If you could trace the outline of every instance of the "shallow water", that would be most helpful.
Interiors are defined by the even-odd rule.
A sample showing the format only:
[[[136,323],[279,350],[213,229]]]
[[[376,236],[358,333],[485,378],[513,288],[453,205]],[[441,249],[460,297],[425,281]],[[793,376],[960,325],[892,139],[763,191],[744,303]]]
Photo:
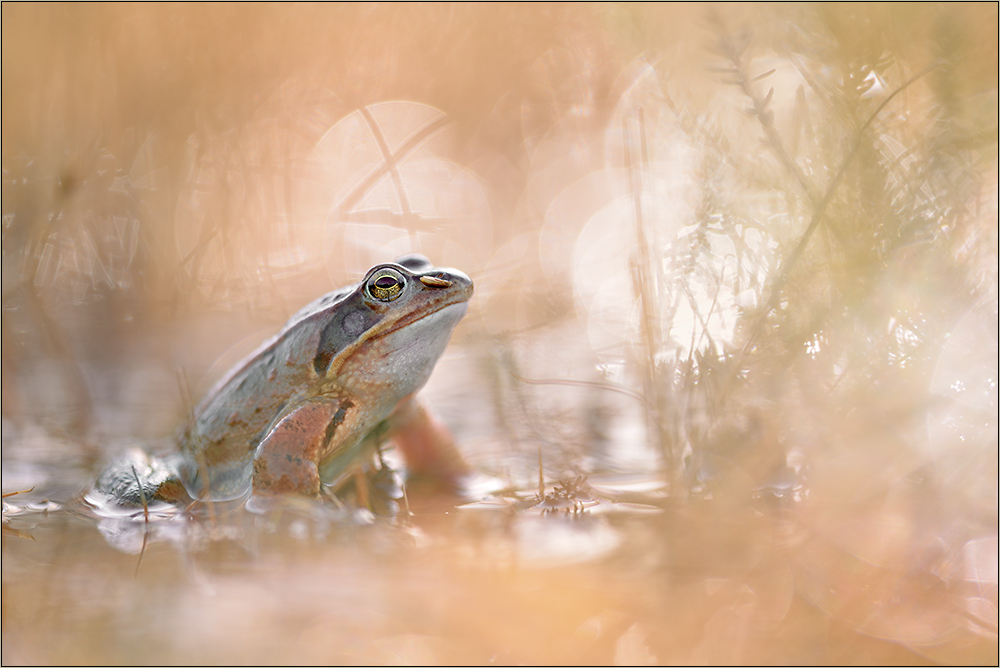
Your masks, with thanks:
[[[7,497],[3,529],[3,663],[157,664],[186,663],[458,664],[843,663],[987,663],[996,659],[996,537],[966,541],[956,552],[920,553],[916,517],[867,514],[866,523],[826,523],[821,531],[808,500],[760,498],[752,505],[717,499],[677,503],[649,478],[592,479],[597,502],[568,512],[543,512],[512,497],[494,496],[483,502],[456,506],[457,499],[417,496],[394,519],[294,504],[257,516],[229,503],[199,508],[168,519],[95,519],[80,502],[43,506],[36,493]]]

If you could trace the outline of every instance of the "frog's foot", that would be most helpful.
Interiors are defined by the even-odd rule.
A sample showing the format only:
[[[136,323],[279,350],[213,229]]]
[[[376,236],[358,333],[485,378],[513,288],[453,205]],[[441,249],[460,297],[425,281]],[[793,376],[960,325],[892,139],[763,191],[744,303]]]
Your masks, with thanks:
[[[330,484],[324,483],[322,490],[325,497],[339,507],[370,511],[375,516],[387,517],[394,516],[399,510],[398,502],[403,495],[397,474],[383,463],[376,469],[374,461],[367,464],[358,461],[342,472],[336,481]]]
[[[447,427],[430,412],[427,407],[414,398],[399,407],[392,417],[392,429],[388,436],[403,455],[406,463],[408,483],[431,483],[454,492],[462,492],[474,472],[459,451]]]
[[[137,449],[130,449],[122,458],[111,463],[99,476],[93,489],[86,495],[85,500],[98,510],[116,514],[122,510],[148,509],[167,504],[175,506],[189,503],[191,499],[181,481],[175,468],[168,462]]]
[[[368,479],[362,467],[357,467],[352,476],[354,485],[355,499],[355,505],[360,508],[371,510],[371,496]]]

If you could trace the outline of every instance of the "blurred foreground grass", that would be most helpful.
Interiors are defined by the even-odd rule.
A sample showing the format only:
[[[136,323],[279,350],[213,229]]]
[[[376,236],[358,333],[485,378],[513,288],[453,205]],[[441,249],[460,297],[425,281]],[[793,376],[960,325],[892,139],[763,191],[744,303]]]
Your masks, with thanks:
[[[433,660],[588,662],[579,634],[606,645],[595,661],[767,662],[995,661],[997,607],[997,5],[939,5],[596,6],[334,5],[309,6],[3,5],[3,492],[37,486],[21,506],[82,492],[100,461],[130,444],[167,439],[186,413],[185,384],[196,400],[225,369],[314,297],[356,279],[371,265],[412,250],[468,272],[478,284],[473,306],[426,393],[478,466],[518,486],[532,486],[541,450],[550,481],[635,473],[665,484],[666,496],[641,497],[663,513],[653,520],[614,519],[624,541],[616,554],[550,583],[500,559],[513,590],[438,574],[440,600],[426,629],[401,631],[385,621],[405,593],[423,601],[428,554],[447,564],[484,563],[548,540],[533,534],[536,518],[423,530],[446,546],[415,553],[418,567],[389,557],[384,580],[350,553],[323,570],[324,546],[285,556],[303,566],[290,600],[301,606],[301,661],[324,659],[321,625],[346,624],[307,592],[308,574],[341,580],[362,569],[372,644],[338,660],[383,661],[402,655]],[[170,629],[120,627],[131,608],[184,575],[146,563],[152,582],[133,587],[133,566],[105,574],[117,595],[100,599],[101,621],[80,621],[71,610],[95,603],[94,569],[102,558],[66,517],[34,531],[43,546],[26,550],[16,515],[5,516],[4,555],[4,662],[110,662],[108,646],[130,634],[122,662],[145,660],[175,643]],[[216,580],[220,602],[280,598],[281,552],[264,552],[242,578]],[[268,615],[244,615],[237,630],[197,630],[214,661],[258,659],[244,631],[276,624]],[[194,585],[163,604],[178,619],[204,601]],[[469,644],[456,649],[453,636],[469,612],[501,618],[468,630]],[[530,642],[514,642],[521,616],[534,620]],[[378,654],[377,643],[404,643],[410,655]],[[46,614],[65,608],[62,629],[45,627]],[[721,649],[711,639],[746,638]]]

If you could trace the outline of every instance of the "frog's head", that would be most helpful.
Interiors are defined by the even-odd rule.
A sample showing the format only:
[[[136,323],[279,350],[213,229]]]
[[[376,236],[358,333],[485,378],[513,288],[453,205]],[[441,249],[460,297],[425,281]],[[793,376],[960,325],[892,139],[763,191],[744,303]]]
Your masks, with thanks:
[[[434,268],[427,259],[419,255],[406,255],[393,262],[374,266],[354,290],[327,311],[312,362],[316,374],[356,394],[375,393],[398,400],[418,390],[426,381],[449,340],[453,329],[465,313],[473,290],[472,280],[459,270]]]

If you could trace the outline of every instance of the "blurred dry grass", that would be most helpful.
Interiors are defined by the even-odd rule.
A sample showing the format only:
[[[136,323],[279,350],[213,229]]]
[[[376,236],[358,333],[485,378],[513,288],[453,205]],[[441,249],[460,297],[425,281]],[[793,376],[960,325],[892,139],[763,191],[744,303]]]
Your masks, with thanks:
[[[182,367],[195,393],[307,301],[354,279],[370,265],[414,249],[472,275],[477,297],[428,393],[479,465],[523,484],[534,477],[540,448],[552,477],[596,472],[652,472],[668,481],[673,499],[710,501],[641,527],[660,599],[627,579],[618,586],[632,592],[611,603],[601,591],[560,638],[610,627],[629,658],[767,662],[777,656],[747,640],[718,655],[711,639],[733,633],[803,645],[855,633],[896,642],[934,661],[978,661],[996,645],[997,389],[997,5],[939,4],[625,5],[3,5],[3,457],[7,492],[14,459],[34,461],[36,478],[58,479],[51,462],[70,449],[96,461],[126,440],[167,437],[185,412],[175,370]],[[773,530],[744,520],[750,498],[783,499]],[[839,661],[914,660],[866,646],[854,654],[788,654]],[[567,617],[564,582],[549,590],[557,621]],[[679,595],[698,613],[683,619],[663,604]],[[793,570],[797,621],[782,600]],[[741,566],[762,539],[770,557]],[[559,660],[552,654],[511,653],[512,660]],[[461,660],[488,660],[488,641]],[[419,640],[420,656],[452,656]],[[726,562],[718,578],[693,566]],[[909,617],[885,601],[910,604]]]

